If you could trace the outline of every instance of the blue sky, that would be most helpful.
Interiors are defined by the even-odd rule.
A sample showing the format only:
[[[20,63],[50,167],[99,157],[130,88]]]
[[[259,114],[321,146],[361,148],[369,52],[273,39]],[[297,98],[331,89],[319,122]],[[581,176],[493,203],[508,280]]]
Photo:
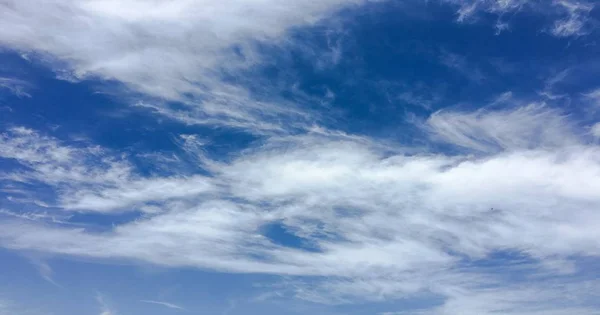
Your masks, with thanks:
[[[596,267],[600,256],[600,39],[600,8],[591,0],[408,0],[404,1],[322,0],[230,0],[54,0],[45,2],[5,0],[0,7],[0,315],[271,314],[483,315],[488,314],[533,315],[600,314],[600,273]]]

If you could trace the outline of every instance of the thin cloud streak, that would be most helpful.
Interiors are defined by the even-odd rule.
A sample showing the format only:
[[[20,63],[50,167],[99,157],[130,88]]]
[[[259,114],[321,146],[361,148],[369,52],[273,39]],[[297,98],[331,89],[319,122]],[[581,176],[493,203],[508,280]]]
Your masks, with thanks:
[[[97,302],[100,306],[101,310],[100,315],[116,315],[119,314],[112,309],[111,309],[106,301],[105,297],[99,292],[97,292],[95,297]]]
[[[146,303],[159,305],[172,309],[181,310],[185,310],[183,307],[170,303],[162,301],[144,300],[140,300],[140,302]]]
[[[16,78],[0,77],[0,90],[7,90],[11,93],[20,98],[31,98],[31,94],[27,92],[31,88],[31,84],[25,81]]]

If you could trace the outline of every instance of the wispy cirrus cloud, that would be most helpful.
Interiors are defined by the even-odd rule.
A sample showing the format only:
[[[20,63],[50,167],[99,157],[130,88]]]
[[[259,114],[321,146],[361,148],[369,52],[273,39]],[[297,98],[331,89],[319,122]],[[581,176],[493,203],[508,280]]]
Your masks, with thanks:
[[[360,299],[374,300],[433,293],[448,301],[436,314],[467,310],[491,313],[496,305],[465,304],[479,289],[470,285],[495,286],[501,291],[511,286],[475,269],[463,270],[464,261],[494,260],[489,256],[508,249],[526,256],[535,270],[555,270],[563,262],[579,256],[597,256],[597,215],[594,210],[600,203],[596,193],[600,185],[600,152],[568,127],[574,123],[556,111],[534,104],[513,110],[489,110],[485,112],[434,114],[430,122],[433,133],[450,135],[449,142],[471,150],[487,152],[484,156],[433,154],[429,153],[401,154],[402,150],[350,137],[337,137],[327,134],[272,138],[228,162],[205,161],[204,168],[211,174],[202,180],[219,189],[205,195],[197,193],[173,196],[170,189],[140,190],[136,181],[119,182],[121,192],[134,191],[142,196],[135,200],[140,204],[151,203],[160,210],[148,217],[117,225],[111,230],[100,233],[66,227],[7,221],[1,223],[0,242],[7,248],[107,259],[122,258],[169,266],[189,266],[235,272],[319,277],[322,281],[291,285],[293,296],[311,301],[340,303]],[[301,241],[301,247],[277,243],[264,233],[265,227],[276,223]],[[441,126],[470,126],[467,130],[440,132]],[[104,197],[120,200],[119,191],[99,190]],[[180,178],[175,186],[195,186],[194,178]],[[16,157],[26,163],[37,160],[27,153]],[[493,302],[496,295],[509,292],[500,291],[481,297]],[[533,287],[543,286],[543,281],[531,279]],[[153,178],[151,182],[172,181],[167,178]],[[512,305],[517,309],[522,301],[517,299]],[[567,268],[566,275],[577,272]],[[43,143],[60,143],[54,139]],[[524,119],[530,124],[522,128]],[[61,163],[61,157],[51,163]]]
[[[192,156],[198,167],[183,175],[142,175],[123,153],[91,144],[72,143],[26,127],[8,128],[0,137],[0,157],[15,165],[1,174],[7,192],[16,192],[15,184],[44,186],[52,197],[40,202],[62,216],[59,223],[46,214],[10,209],[0,213],[11,218],[0,221],[0,246],[11,249],[107,260],[136,261],[172,267],[191,267],[238,273],[262,273],[288,277],[281,294],[319,303],[343,303],[390,300],[427,295],[441,300],[421,314],[593,314],[592,301],[595,293],[585,288],[598,285],[577,278],[588,269],[575,263],[579,257],[598,257],[600,151],[589,137],[597,128],[584,129],[560,110],[542,103],[518,104],[508,109],[444,110],[430,115],[422,126],[425,135],[458,149],[453,153],[428,150],[323,128],[313,113],[267,89],[252,93],[245,75],[263,61],[255,46],[259,42],[280,45],[287,31],[299,26],[313,25],[335,11],[360,1],[259,1],[223,3],[216,1],[156,1],[56,0],[41,5],[23,1],[8,1],[0,12],[0,44],[42,56],[55,71],[76,80],[97,79],[118,81],[142,100],[134,104],[183,123],[242,129],[262,138],[245,149],[217,161],[205,156],[199,135],[182,135],[179,153]],[[459,20],[464,21],[482,11],[500,14],[532,7],[527,1],[451,1],[459,6]],[[89,211],[102,215],[145,212],[143,216],[96,231],[85,226],[69,226],[69,213]],[[583,30],[584,6],[563,1],[551,6],[568,10],[568,17],[555,23],[555,36],[574,36]],[[532,276],[525,281],[506,281],[518,268],[496,268],[492,274],[476,265],[497,262],[508,265],[526,260]],[[459,55],[446,54],[444,64],[477,81],[482,78]],[[341,48],[335,41],[328,42],[327,64],[339,63]],[[293,245],[275,239],[265,231],[274,225],[296,241]],[[97,297],[103,315],[115,315],[100,293]],[[545,272],[556,273],[568,288],[540,276]],[[400,97],[427,107],[427,100],[406,93]],[[175,309],[182,307],[166,302],[145,300],[141,301]],[[557,301],[568,292],[575,292],[580,299]],[[31,198],[12,198],[12,203],[31,203]],[[512,101],[507,93],[502,102]]]
[[[6,90],[20,98],[26,97],[29,98],[32,96],[28,93],[29,88],[30,90],[32,85],[25,81],[16,78],[0,77],[0,90]]]
[[[262,83],[248,79],[256,68],[266,62],[257,47],[261,44],[277,46],[302,45],[285,41],[285,35],[294,28],[318,24],[342,9],[366,3],[361,0],[331,0],[315,2],[306,0],[233,2],[226,5],[216,0],[185,0],[160,3],[150,0],[130,0],[117,2],[110,0],[57,0],[47,2],[42,6],[20,1],[10,1],[4,4],[0,17],[0,45],[29,54],[30,60],[41,60],[55,70],[60,76],[78,80],[95,79],[112,80],[122,83],[134,96],[129,98],[132,105],[139,105],[161,115],[184,123],[237,128],[260,134],[286,133],[308,129],[320,116],[280,96],[277,88],[264,89]],[[459,7],[459,20],[464,21],[480,12],[500,14],[527,9],[543,15],[557,16],[556,11],[566,11],[567,17],[558,19],[550,32],[558,36],[575,36],[584,32],[586,14],[591,10],[592,4],[567,0],[552,2],[556,5],[544,5],[536,1],[516,0],[489,1],[473,0],[440,0]],[[341,48],[338,40],[329,38],[325,50],[310,53],[318,68],[322,57],[327,54],[327,64],[337,64],[341,57]],[[10,80],[7,86],[25,96],[26,90],[15,90],[15,80]]]
[[[550,314],[556,315],[575,314],[582,314],[589,315],[598,313],[593,306],[586,307],[579,306],[582,300],[595,299],[596,293],[589,294],[586,290],[597,285],[596,283],[571,284],[567,279],[567,283],[560,283],[544,282],[544,287],[540,288],[538,284],[532,286],[526,283],[517,285],[507,285],[503,287],[474,287],[470,289],[458,288],[452,288],[449,292],[450,298],[440,305],[431,309],[420,309],[416,310],[382,313],[393,315],[406,315],[410,314],[423,315],[447,315],[460,313],[469,315],[482,314],[494,314],[498,313],[516,315],[527,315]],[[560,300],[562,303],[553,303],[552,301]]]
[[[594,4],[586,1],[574,0],[560,0],[546,1],[524,0],[443,0],[444,1],[458,6],[457,17],[457,22],[467,22],[475,19],[483,13],[494,14],[499,16],[496,25],[498,33],[506,29],[510,28],[510,24],[502,20],[502,16],[514,14],[520,11],[536,12],[543,15],[550,17],[553,21],[552,25],[548,27],[550,34],[557,37],[564,37],[581,36],[588,33],[593,23],[589,15],[590,11],[594,8]]]
[[[151,179],[142,177],[134,172],[130,163],[119,156],[112,156],[103,149],[96,146],[78,147],[63,144],[53,138],[48,137],[26,128],[16,127],[0,135],[0,157],[18,160],[24,168],[4,175],[7,185],[11,182],[37,182],[53,186],[63,191],[57,201],[50,205],[77,210],[87,210],[105,212],[118,211],[128,206],[133,206],[153,200],[157,201],[207,193],[216,189],[205,176],[159,178]],[[23,200],[29,202],[29,198]]]
[[[274,131],[285,117],[298,125],[305,115],[295,104],[266,95],[256,97],[240,85],[224,79],[228,76],[235,76],[237,81],[252,82],[237,74],[242,70],[248,70],[262,61],[255,49],[256,42],[268,41],[275,45],[290,28],[314,24],[342,7],[363,2],[339,0],[315,1],[297,0],[283,3],[276,1],[224,2],[209,0],[186,0],[164,3],[148,0],[113,1],[109,0],[62,0],[47,2],[42,6],[20,1],[10,1],[4,4],[0,19],[0,44],[20,51],[31,52],[31,58],[41,54],[55,70],[77,80],[96,78],[119,81],[131,90],[151,98],[148,102],[160,114],[189,123],[230,126],[260,133]],[[181,114],[163,101],[176,101],[186,106]]]
[[[158,305],[172,309],[179,310],[185,310],[184,308],[175,304],[162,301],[146,300],[140,300],[140,302]]]
[[[53,285],[57,287],[62,288],[54,279],[54,272],[50,265],[45,261],[36,257],[28,257],[31,263],[38,271],[40,275],[44,280]]]
[[[594,8],[593,4],[584,1],[562,0],[554,0],[554,5],[562,8],[566,11],[567,17],[561,19],[556,21],[551,29],[552,34],[559,37],[580,36],[589,33],[589,13]]]
[[[482,12],[486,12],[498,14],[503,14],[519,10],[520,9],[533,3],[535,1],[525,0],[493,0],[489,1],[485,0],[442,0],[455,5],[459,7],[457,14],[457,20],[460,22],[464,22],[475,17],[477,15]]]
[[[522,107],[492,111],[485,109],[481,109],[474,112],[460,112],[448,110],[439,111],[430,116],[426,122],[426,126],[436,138],[469,149],[487,152],[544,147],[548,148],[579,144],[580,139],[574,132],[575,128],[565,115],[559,111],[548,107],[542,103],[537,104],[533,103]]]
[[[100,306],[101,311],[99,315],[117,315],[118,313],[111,308],[107,302],[105,296],[99,292],[97,292],[95,297],[97,302]]]
[[[595,89],[587,93],[583,93],[585,94],[583,96],[589,101],[591,106],[594,107],[600,107],[600,87],[599,89]]]

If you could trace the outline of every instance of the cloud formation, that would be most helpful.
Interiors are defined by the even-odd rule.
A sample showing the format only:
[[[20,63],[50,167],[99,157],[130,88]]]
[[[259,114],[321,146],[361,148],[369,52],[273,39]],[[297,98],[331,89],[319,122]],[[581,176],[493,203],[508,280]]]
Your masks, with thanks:
[[[25,81],[16,78],[0,77],[0,90],[6,90],[18,97],[21,98],[25,97],[29,98],[32,96],[27,92],[31,87],[31,85]]]
[[[600,204],[597,192],[600,188],[600,150],[569,131],[572,123],[558,112],[534,104],[510,111],[503,110],[469,113],[436,113],[428,121],[435,135],[446,134],[449,142],[487,155],[401,154],[399,149],[351,138],[316,135],[275,137],[227,163],[205,160],[204,167],[210,174],[177,179],[160,177],[132,180],[135,172],[126,168],[114,168],[126,171],[115,184],[118,188],[96,189],[94,203],[87,197],[78,201],[100,212],[119,205],[120,211],[130,211],[148,204],[159,210],[149,217],[118,225],[105,233],[30,222],[17,223],[7,220],[1,223],[0,242],[7,248],[109,259],[124,258],[171,266],[190,266],[234,272],[265,273],[298,276],[318,276],[328,280],[307,286],[296,284],[295,296],[314,301],[343,302],[348,300],[391,298],[432,292],[448,299],[435,314],[449,314],[460,309],[479,314],[505,308],[505,304],[464,304],[481,294],[481,301],[500,303],[510,286],[476,268],[462,270],[467,261],[487,261],[495,253],[509,251],[527,259],[532,269],[571,274],[578,272],[571,262],[572,257],[598,256],[598,215],[595,210]],[[3,152],[18,152],[9,146],[26,144],[37,149],[9,156],[32,167],[35,174],[39,154],[49,157],[50,169],[57,168],[72,155],[92,150],[59,146],[59,141],[18,127],[14,132],[26,138],[12,137],[12,142],[5,142]],[[303,242],[301,248],[277,244],[264,233],[264,226],[278,224]],[[519,132],[508,132],[522,125],[523,119],[536,123]],[[69,196],[87,196],[88,188],[82,188],[83,193],[71,190]],[[523,294],[512,294],[514,305],[520,305]],[[87,180],[74,175],[69,177],[73,185]],[[492,285],[495,289],[488,295],[480,288]],[[47,183],[61,187],[61,181],[48,179]],[[162,189],[170,185],[195,189]],[[457,126],[468,126],[465,130],[450,132]],[[101,156],[104,161],[115,161],[115,157]],[[505,260],[509,264],[518,258],[509,256]]]
[[[536,12],[548,17],[554,21],[548,28],[550,34],[557,37],[575,37],[588,34],[594,21],[590,18],[590,13],[594,7],[594,4],[590,2],[577,0],[560,0],[546,1],[524,0],[442,0],[448,3],[454,4],[458,7],[457,14],[457,22],[463,22],[472,21],[484,13],[498,15],[496,26],[498,34],[507,29],[510,28],[510,24],[503,20],[503,16],[518,13],[519,11]]]
[[[104,295],[99,292],[97,292],[95,298],[100,307],[101,311],[100,310],[100,315],[116,315],[117,313],[109,307]]]
[[[552,34],[559,37],[578,36],[585,35],[588,31],[589,25],[588,16],[590,12],[594,7],[593,4],[582,1],[576,1],[563,0],[559,1],[554,1],[555,5],[563,8],[567,13],[567,17],[561,19],[556,21],[555,22],[551,30]]]
[[[187,0],[163,2],[151,0],[129,0],[123,1],[101,0],[55,0],[45,2],[43,6],[28,2],[10,0],[2,4],[0,15],[0,44],[42,58],[63,77],[78,80],[97,78],[121,82],[131,90],[152,97],[145,104],[163,115],[192,124],[218,124],[252,130],[256,133],[282,131],[276,122],[290,116],[297,125],[305,115],[291,103],[284,104],[262,101],[251,95],[249,91],[225,80],[225,76],[250,68],[261,61],[254,44],[268,40],[272,45],[283,40],[282,35],[292,27],[311,25],[338,9],[361,1],[336,0],[316,1],[299,0],[289,1],[242,1],[226,2],[211,0]],[[177,101],[185,105],[183,112],[172,108],[164,102]],[[235,80],[245,80],[240,76]]]
[[[254,69],[265,62],[258,49],[261,44],[276,46],[295,45],[286,41],[285,35],[294,28],[314,25],[342,9],[366,3],[362,0],[233,1],[225,3],[215,0],[184,0],[164,2],[152,0],[128,0],[124,1],[104,0],[58,0],[46,1],[43,6],[26,1],[9,0],[3,3],[0,15],[0,45],[27,54],[30,58],[47,64],[62,78],[75,81],[91,79],[99,79],[118,82],[135,95],[131,103],[184,123],[239,128],[258,134],[286,133],[310,128],[319,117],[294,103],[277,96],[279,92],[256,88],[251,92],[247,86],[260,87],[260,82],[247,79]],[[458,20],[463,21],[481,11],[502,15],[525,8],[544,15],[552,16],[564,11],[563,17],[557,19],[550,32],[557,36],[577,36],[585,33],[586,17],[594,5],[572,0],[554,1],[552,6],[525,0],[439,0],[458,6]],[[29,95],[21,88],[17,89],[13,79],[0,79],[0,86],[8,86],[22,96]],[[341,59],[339,44],[328,43],[333,64]],[[180,106],[172,106],[172,102],[178,102]]]
[[[171,309],[180,310],[184,310],[184,308],[175,304],[162,301],[146,300],[141,300],[140,302],[152,304],[154,304],[166,307]]]
[[[65,79],[117,81],[135,105],[184,123],[241,129],[261,138],[246,148],[217,161],[206,156],[197,135],[180,135],[178,153],[197,164],[185,175],[143,174],[127,154],[82,141],[69,141],[26,127],[6,128],[0,136],[0,158],[11,166],[0,173],[2,193],[10,194],[7,209],[0,209],[0,246],[15,250],[107,260],[121,260],[173,267],[191,267],[238,273],[258,273],[286,276],[281,294],[320,303],[391,300],[408,297],[434,296],[442,302],[417,314],[594,314],[595,281],[582,281],[580,275],[589,270],[577,260],[599,256],[600,148],[596,145],[600,126],[584,126],[564,112],[539,101],[500,109],[491,106],[477,110],[443,110],[431,114],[419,125],[426,138],[448,146],[450,150],[421,149],[321,127],[318,115],[270,90],[250,91],[254,83],[244,77],[265,60],[257,51],[258,44],[285,45],[286,31],[315,24],[338,10],[363,1],[221,1],[83,0],[51,0],[42,4],[10,0],[0,4],[0,44],[36,56]],[[528,8],[538,13],[550,8],[563,11],[548,33],[560,37],[584,35],[587,17],[594,5],[572,1],[555,1],[549,6],[522,0],[488,1],[449,0],[458,7],[458,20],[464,22],[481,11],[500,15]],[[104,216],[131,215],[118,224],[99,230],[85,223],[71,222],[71,214],[85,212]],[[482,77],[461,58],[447,53],[441,62],[478,83]],[[276,240],[266,231],[274,225],[296,241],[289,244]],[[329,42],[331,64],[339,63],[341,48]],[[101,315],[115,315],[98,293]],[[0,85],[16,93],[16,81],[1,78]],[[176,310],[182,307],[167,302],[142,300]],[[48,209],[43,212],[15,209],[14,205]],[[40,272],[51,281],[51,269],[41,263]],[[27,192],[30,187],[42,187],[43,195]],[[409,93],[401,97],[424,104]],[[522,277],[508,282],[506,275],[517,274]],[[584,97],[597,100],[595,91]],[[574,291],[566,300],[556,301]]]
[[[544,103],[534,103],[521,107],[492,111],[485,109],[481,109],[474,112],[460,112],[444,110],[436,112],[427,120],[425,128],[429,129],[437,139],[472,150],[487,152],[495,152],[507,150],[542,148],[555,148],[578,144],[582,139],[575,134],[576,129],[566,116],[556,109],[549,108]]]

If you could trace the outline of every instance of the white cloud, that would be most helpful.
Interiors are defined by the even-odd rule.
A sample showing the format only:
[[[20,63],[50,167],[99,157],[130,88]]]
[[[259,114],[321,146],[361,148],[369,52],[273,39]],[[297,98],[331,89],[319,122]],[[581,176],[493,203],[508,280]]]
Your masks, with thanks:
[[[38,271],[41,277],[46,281],[55,286],[60,287],[61,287],[54,279],[54,272],[53,270],[48,263],[37,257],[29,257],[29,261],[33,264]]]
[[[520,253],[531,260],[532,270],[556,271],[559,266],[577,256],[597,256],[600,236],[597,229],[600,185],[600,151],[596,146],[580,143],[576,134],[568,134],[569,119],[543,107],[526,106],[522,110],[452,114],[444,121],[460,118],[484,136],[473,140],[471,132],[449,137],[456,143],[475,148],[499,147],[501,152],[480,157],[436,154],[403,154],[371,141],[323,134],[273,138],[228,162],[205,161],[206,170],[212,175],[203,180],[218,188],[203,196],[196,191],[174,195],[171,189],[144,189],[163,182],[183,187],[196,185],[196,178],[153,178],[151,186],[142,186],[128,174],[113,190],[98,190],[100,196],[121,204],[161,200],[156,214],[116,226],[111,230],[100,233],[67,227],[6,220],[0,223],[0,243],[7,248],[108,259],[113,258],[138,260],[169,266],[189,266],[235,272],[255,272],[287,275],[324,277],[321,283],[296,287],[295,295],[303,299],[340,302],[359,299],[390,299],[433,292],[447,298],[446,313],[464,307],[466,298],[447,291],[454,287],[473,290],[467,283],[486,284],[490,279],[480,272],[460,269],[464,260],[484,260],[494,252],[508,250]],[[279,222],[317,252],[277,245],[263,234],[264,226]],[[537,141],[521,138],[534,134],[527,129],[511,133],[495,133],[497,129],[508,132],[509,128],[501,124],[512,121],[530,125],[541,134],[560,125],[561,138],[546,136]],[[25,161],[37,161],[39,152],[52,156],[52,152],[40,149],[18,156]],[[51,161],[58,164],[79,149],[71,148]],[[469,309],[492,312],[495,308],[483,309],[476,304]],[[36,132],[21,132],[35,138]],[[495,283],[501,289],[509,284]],[[51,146],[58,141],[45,140]],[[577,272],[566,268],[565,273]]]
[[[111,309],[106,301],[105,297],[100,293],[98,292],[96,295],[96,300],[100,306],[101,310],[100,314],[98,315],[117,315],[117,313],[112,309]]]
[[[581,140],[574,133],[575,128],[569,120],[560,111],[548,107],[543,104],[533,104],[522,107],[495,111],[480,109],[475,112],[439,111],[433,114],[426,122],[426,126],[437,139],[469,149],[485,152],[493,152],[501,150],[511,150],[541,148],[553,148],[576,144]]]
[[[15,212],[4,209],[0,209],[0,214],[6,216],[17,218],[24,220],[33,221],[48,221],[53,223],[68,224],[66,220],[70,219],[70,216],[66,216],[62,214],[58,213],[38,212]],[[22,202],[22,199],[17,201]],[[10,200],[8,196],[7,199]]]
[[[580,36],[587,33],[588,16],[594,5],[583,1],[565,0],[555,0],[553,3],[557,6],[562,7],[567,13],[567,17],[556,21],[555,22],[551,30],[552,34],[559,37]]]
[[[249,72],[265,60],[256,50],[256,42],[267,42],[271,45],[295,45],[285,40],[285,34],[296,27],[313,25],[333,15],[340,9],[365,2],[361,0],[230,1],[226,3],[218,0],[183,0],[164,2],[153,0],[56,0],[34,3],[29,1],[9,0],[0,12],[0,45],[26,53],[29,59],[43,60],[55,70],[58,76],[72,80],[94,79],[115,80],[122,83],[132,92],[141,93],[132,103],[141,105],[167,117],[190,124],[214,125],[245,129],[258,134],[290,132],[290,125],[296,129],[305,129],[318,119],[318,115],[305,111],[296,104],[277,97],[278,91],[261,88],[259,92],[251,93],[246,86],[261,86]],[[480,11],[502,14],[519,10],[526,7],[542,14],[553,14],[559,8],[566,10],[568,17],[556,22],[552,33],[562,36],[579,34],[584,13],[590,10],[590,4],[563,0],[550,11],[545,5],[543,10],[525,0],[442,0],[459,6],[459,19],[464,20]],[[338,63],[341,57],[340,41],[329,39],[329,52],[312,53],[314,59],[320,60],[326,55],[332,65]],[[169,105],[170,101],[180,102],[182,106],[176,109]],[[223,80],[224,76],[233,77],[239,83]]]
[[[30,98],[32,96],[27,92],[31,87],[31,85],[25,81],[18,79],[14,78],[0,77],[0,90],[5,89],[16,96],[21,98],[26,97]]]
[[[185,310],[184,308],[175,304],[162,301],[146,300],[141,300],[141,302],[159,305],[172,309],[181,310]]]
[[[567,274],[579,271],[569,263],[578,256],[599,256],[600,149],[581,138],[574,122],[560,112],[537,103],[508,110],[444,111],[433,114],[424,124],[434,137],[467,150],[485,152],[486,156],[434,154],[333,131],[312,124],[315,116],[289,103],[258,99],[244,88],[222,81],[220,74],[238,75],[261,61],[253,49],[254,41],[268,40],[276,44],[285,32],[296,26],[310,25],[352,1],[221,1],[211,0],[158,2],[149,0],[56,0],[39,3],[17,0],[6,3],[0,11],[0,44],[47,58],[57,72],[69,72],[74,79],[99,78],[123,82],[129,89],[151,98],[137,104],[188,124],[226,125],[260,134],[276,134],[225,161],[210,161],[202,152],[202,143],[192,136],[182,137],[182,149],[197,158],[203,175],[145,177],[138,174],[125,155],[92,145],[74,145],[20,126],[0,135],[0,157],[19,163],[21,167],[0,175],[4,182],[43,184],[57,197],[46,204],[60,211],[96,211],[102,213],[140,210],[150,212],[145,216],[101,232],[44,221],[46,217],[5,211],[16,218],[0,220],[0,245],[11,249],[106,259],[125,259],[169,266],[185,266],[235,272],[317,277],[315,282],[292,285],[296,297],[321,302],[392,299],[431,293],[446,299],[432,314],[537,314],[590,313],[586,308],[574,306],[559,310],[552,302],[566,291],[535,278],[525,287],[515,287],[481,271],[464,268],[465,261],[487,260],[493,252],[514,251],[528,258],[534,272],[562,269]],[[460,16],[465,20],[480,10],[501,14],[524,7],[525,1],[453,1],[461,6]],[[264,236],[264,228],[271,224],[281,224],[314,251],[285,247]],[[448,54],[446,64],[467,74],[465,59]],[[103,315],[115,315],[99,293],[97,297]],[[556,35],[575,35],[581,28],[565,25]],[[339,61],[340,46],[330,41],[332,63]],[[542,308],[517,310],[542,299],[550,302]],[[168,101],[181,101],[182,109],[169,108]],[[145,300],[150,303],[177,308],[173,303]],[[302,129],[310,131],[306,134],[281,136]],[[560,3],[571,12],[568,2]]]
[[[51,137],[41,135],[33,130],[17,126],[0,135],[0,157],[16,160],[27,169],[15,170],[11,173],[3,175],[7,184],[14,181],[23,182],[35,181],[53,186],[60,192],[57,204],[48,204],[37,200],[13,198],[13,201],[32,202],[46,206],[58,206],[68,209],[107,212],[124,210],[124,208],[138,206],[150,201],[163,201],[175,198],[182,198],[209,193],[215,189],[208,178],[199,175],[188,177],[177,176],[162,178],[144,178],[138,175],[132,167],[122,156],[108,157],[111,153],[96,146],[79,147],[69,146]]]
[[[583,96],[591,103],[590,105],[597,108],[600,107],[600,88],[598,89],[596,89],[588,93],[584,93]]]
[[[547,79],[546,78],[544,89],[538,93],[547,99],[552,101],[561,100],[569,100],[569,96],[566,94],[557,94],[556,90],[556,86],[561,84],[568,80],[569,76],[572,75],[572,68],[568,68],[558,72]]]
[[[556,315],[579,314],[585,315],[597,314],[597,310],[591,306],[578,306],[583,300],[597,298],[597,292],[588,290],[599,284],[594,282],[572,283],[568,280],[561,278],[561,282],[553,281],[543,281],[534,285],[524,283],[517,285],[507,285],[503,287],[473,287],[469,289],[459,288],[450,289],[448,293],[450,297],[440,306],[431,310],[422,312],[422,314],[441,315],[459,314],[472,315],[485,314],[534,315],[549,314]]]
[[[600,138],[600,123],[596,123],[591,127],[590,131],[593,136],[597,138]]]
[[[486,12],[498,14],[503,14],[509,12],[518,10],[532,2],[529,0],[490,0],[492,1],[484,0],[444,0],[442,1],[456,5],[459,7],[457,14],[457,20],[460,22],[464,22],[475,17],[479,12]]]
[[[457,13],[458,15],[457,21],[461,22],[465,21],[468,17],[472,16],[473,14],[476,10],[478,6],[478,2],[473,2],[468,4],[466,3],[461,5],[461,6]]]
[[[550,34],[559,37],[567,37],[584,35],[588,33],[590,19],[589,14],[595,5],[585,1],[571,0],[535,1],[531,0],[442,0],[458,6],[457,13],[457,22],[463,22],[472,21],[483,13],[494,14],[500,17],[504,15],[512,14],[525,10],[553,18],[554,22],[550,28]],[[498,33],[510,27],[508,23],[503,23],[498,20],[496,26]]]
[[[5,158],[18,160],[25,165],[38,171],[40,179],[45,176],[48,181],[63,181],[68,180],[91,181],[116,181],[127,173],[128,169],[128,165],[115,165],[116,170],[103,171],[104,175],[99,178],[100,174],[94,174],[92,170],[86,170],[87,176],[82,176],[82,170],[79,168],[86,168],[84,158],[94,158],[102,155],[102,149],[96,146],[80,149],[64,145],[55,139],[50,137],[41,135],[35,131],[24,127],[13,127],[0,135],[0,157]],[[72,169],[67,171],[67,167]],[[92,174],[98,176],[88,176]]]
[[[184,198],[187,196],[196,196],[209,193],[215,193],[214,188],[206,177],[202,176],[196,176],[192,177],[180,177],[148,179],[141,179],[128,182],[124,182],[109,188],[103,188],[93,187],[92,189],[73,192],[73,195],[66,195],[62,201],[62,206],[68,209],[78,209],[83,210],[88,209],[94,211],[108,211],[142,203],[148,201],[156,201],[167,200],[175,198]]]
[[[233,1],[203,0],[186,0],[163,2],[152,0],[127,0],[123,1],[105,0],[57,0],[34,3],[26,1],[9,0],[0,12],[0,45],[30,53],[30,58],[37,55],[57,71],[75,79],[98,78],[122,82],[132,90],[153,97],[149,103],[164,115],[190,123],[217,124],[245,128],[258,132],[269,131],[286,116],[292,117],[296,123],[305,116],[293,103],[258,101],[245,89],[221,79],[223,72],[236,76],[238,81],[252,82],[237,74],[241,70],[246,70],[262,61],[254,49],[254,42],[267,40],[276,45],[289,28],[312,25],[343,7],[363,1],[356,0]],[[159,100],[178,101],[186,105],[181,115]]]
[[[454,277],[441,277],[429,278],[431,293],[439,293],[446,298],[438,304],[418,309],[402,308],[398,311],[388,311],[379,314],[384,315],[449,315],[453,314],[480,315],[502,314],[519,315],[531,315],[552,314],[557,315],[580,314],[597,314],[597,311],[591,302],[598,297],[598,292],[593,288],[599,284],[595,281],[586,281],[574,282],[570,279],[546,280],[530,279],[520,282],[512,282],[501,279],[507,275],[491,275],[463,273],[454,275]],[[349,283],[343,289],[358,291],[371,288],[378,290],[389,288],[398,288],[399,284],[394,285],[394,281],[411,281],[408,279],[379,279],[379,281],[355,284]],[[339,288],[332,286],[324,286],[321,290],[339,292]],[[299,289],[315,290],[314,286]],[[415,297],[415,295],[405,295],[404,297]],[[422,277],[420,273],[413,276]],[[312,292],[302,292],[308,295]]]

